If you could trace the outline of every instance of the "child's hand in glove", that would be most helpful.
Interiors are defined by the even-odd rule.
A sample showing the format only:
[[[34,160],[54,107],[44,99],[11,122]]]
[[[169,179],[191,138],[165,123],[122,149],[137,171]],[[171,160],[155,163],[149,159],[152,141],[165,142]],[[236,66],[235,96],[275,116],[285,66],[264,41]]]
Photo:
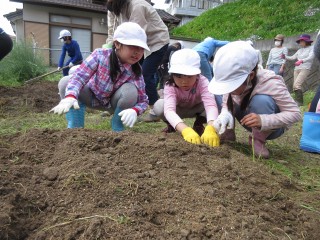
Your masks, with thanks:
[[[215,130],[213,126],[209,125],[207,125],[204,131],[204,132],[201,137],[201,142],[212,147],[220,146],[220,139]]]

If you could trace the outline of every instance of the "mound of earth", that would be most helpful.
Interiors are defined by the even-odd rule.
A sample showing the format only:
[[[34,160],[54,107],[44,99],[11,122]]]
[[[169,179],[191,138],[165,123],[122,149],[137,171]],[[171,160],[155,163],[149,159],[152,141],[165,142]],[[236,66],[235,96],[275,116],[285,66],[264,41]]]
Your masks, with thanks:
[[[75,239],[237,239],[320,239],[320,232],[318,228],[320,221],[318,213],[302,208],[296,195],[310,197],[299,185],[276,173],[262,164],[235,150],[232,146],[226,145],[216,148],[188,144],[177,134],[162,135],[159,131],[152,134],[128,132],[119,133],[83,129],[73,130],[40,130],[34,129],[25,133],[21,133],[10,136],[0,136],[0,239],[20,240]],[[15,88],[0,87],[0,119],[22,118],[27,114],[45,113],[59,102],[57,83],[40,82]]]
[[[292,197],[302,190],[298,185],[275,173],[260,163],[256,162],[227,145],[216,148],[194,145],[184,142],[178,134],[163,135],[159,133],[149,134],[128,132],[118,133],[80,129],[76,130],[35,130],[26,133],[0,139],[0,239],[88,239],[272,239],[320,239],[319,224],[319,217],[299,206]]]
[[[0,117],[7,116],[17,115],[21,116],[30,112],[38,113],[47,112],[52,108],[58,103],[60,98],[58,94],[58,82],[51,82],[45,81],[43,82],[37,82],[33,84],[27,84],[23,86],[19,87],[8,87],[0,86]]]

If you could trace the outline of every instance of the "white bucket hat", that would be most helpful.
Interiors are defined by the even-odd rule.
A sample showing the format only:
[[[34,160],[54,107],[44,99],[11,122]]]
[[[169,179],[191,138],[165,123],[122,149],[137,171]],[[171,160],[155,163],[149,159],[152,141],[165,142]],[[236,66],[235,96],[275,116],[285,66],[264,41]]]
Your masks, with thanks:
[[[200,69],[200,57],[196,50],[189,49],[180,49],[182,50],[175,51],[172,55],[170,61],[170,67],[168,72],[171,73],[181,74],[186,75],[195,75],[200,74],[201,70]]]
[[[114,33],[113,39],[115,42],[115,40],[123,44],[127,45],[138,46],[143,48],[146,50],[150,51],[149,47],[147,45],[147,37],[145,32],[137,23],[131,22],[126,22],[124,23],[123,23],[117,27]]]
[[[258,63],[258,53],[251,45],[244,41],[236,41],[227,44],[219,49],[216,54],[214,59],[213,68],[215,69],[213,78],[210,82],[208,88],[211,93],[219,95],[228,93],[232,92],[242,85],[248,76]]]

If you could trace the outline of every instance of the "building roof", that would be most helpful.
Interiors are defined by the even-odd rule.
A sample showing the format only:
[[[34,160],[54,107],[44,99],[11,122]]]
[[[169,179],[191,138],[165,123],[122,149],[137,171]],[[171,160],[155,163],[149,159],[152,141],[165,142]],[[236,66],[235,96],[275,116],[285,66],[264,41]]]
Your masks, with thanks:
[[[170,14],[164,10],[162,9],[156,9],[158,13],[162,20],[166,23],[174,23],[178,24],[181,20],[181,19]]]
[[[98,12],[103,13],[107,13],[107,8],[105,4],[106,0],[90,0],[92,1],[84,0],[9,0],[13,2],[26,3],[33,4],[50,6],[66,8],[75,8],[88,11]],[[156,9],[158,13],[162,20],[166,23],[179,23],[180,19],[172,15],[161,9]],[[154,4],[149,0],[145,0],[147,1],[151,4]]]

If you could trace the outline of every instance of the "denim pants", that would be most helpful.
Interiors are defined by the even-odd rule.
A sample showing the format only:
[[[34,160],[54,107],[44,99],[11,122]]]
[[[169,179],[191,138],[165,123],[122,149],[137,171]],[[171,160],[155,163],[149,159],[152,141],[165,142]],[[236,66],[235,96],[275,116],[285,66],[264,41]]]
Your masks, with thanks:
[[[212,67],[209,62],[208,59],[207,54],[206,54],[202,52],[198,52],[198,53],[200,57],[200,66],[201,74],[206,77],[209,81],[209,82],[212,80],[213,76],[212,71]],[[217,105],[219,113],[221,112],[222,104],[222,95],[215,95],[215,98]]]
[[[275,114],[280,112],[279,108],[272,97],[268,95],[256,95],[251,98],[251,99],[249,104],[246,110],[244,111],[240,109],[240,106],[235,106],[235,115],[236,119],[240,122],[241,119],[246,115],[250,113],[263,114]],[[267,140],[271,140],[280,137],[284,132],[284,128],[280,128],[278,129],[274,129],[274,130],[267,138]],[[244,127],[251,132],[252,128]]]
[[[157,82],[155,78],[155,74],[168,47],[168,44],[167,44],[160,49],[154,52],[146,58],[143,61],[142,66],[142,70],[145,83],[145,88],[149,101],[149,105],[154,105],[154,104],[158,99],[157,86]]]
[[[276,75],[284,76],[282,75],[284,74],[279,74],[279,73],[281,66],[280,64],[270,64],[269,66],[268,64],[268,69],[274,71]]]

